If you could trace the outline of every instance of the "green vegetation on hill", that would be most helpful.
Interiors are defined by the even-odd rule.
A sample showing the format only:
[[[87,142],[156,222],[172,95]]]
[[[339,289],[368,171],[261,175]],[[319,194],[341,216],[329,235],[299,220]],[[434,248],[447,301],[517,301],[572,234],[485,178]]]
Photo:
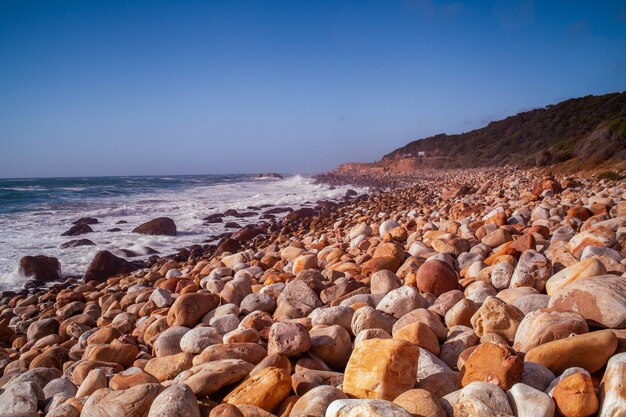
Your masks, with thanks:
[[[595,167],[608,162],[617,162],[626,160],[626,92],[596,96],[592,96],[570,99],[554,105],[517,114],[498,121],[491,122],[485,127],[465,133],[453,135],[441,134],[412,142],[384,156],[384,160],[397,158],[409,154],[416,157],[421,150],[429,157],[440,157],[442,167],[458,168],[512,164],[526,167],[531,166],[544,166],[575,161],[586,169]]]

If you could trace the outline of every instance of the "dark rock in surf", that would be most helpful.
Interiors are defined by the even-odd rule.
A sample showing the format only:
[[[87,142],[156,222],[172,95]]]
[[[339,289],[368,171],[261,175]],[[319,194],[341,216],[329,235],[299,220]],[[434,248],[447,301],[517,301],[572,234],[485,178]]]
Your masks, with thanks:
[[[228,238],[221,242],[217,248],[214,254],[214,256],[218,256],[226,252],[233,253],[235,253],[239,251],[241,247],[240,243],[236,240]]]
[[[137,233],[149,235],[158,235],[177,236],[177,231],[176,226],[174,222],[171,218],[167,217],[160,217],[147,222],[135,228],[132,232]]]
[[[93,280],[102,282],[112,276],[120,274],[127,274],[136,271],[139,267],[121,258],[116,256],[110,252],[105,250],[97,253],[93,259],[86,272],[83,280],[86,282]]]
[[[260,173],[256,175],[256,178],[260,179],[265,178],[284,179],[285,178],[281,175],[277,173]]]
[[[62,244],[59,248],[64,249],[82,246],[95,246],[94,242],[88,239],[75,239],[77,240],[72,240]]]
[[[265,230],[261,225],[250,224],[252,225],[247,225],[237,232],[233,234],[231,238],[236,241],[243,242],[248,241],[265,232]]]
[[[82,218],[81,218],[73,222],[74,225],[86,224],[87,225],[98,224],[99,222],[96,218],[86,217]]]
[[[19,267],[19,271],[21,275],[40,281],[53,281],[61,279],[61,265],[57,258],[40,255],[36,256],[25,256],[20,259]]]
[[[227,222],[224,227],[226,228],[235,229],[240,229],[242,226],[235,222]]]
[[[90,226],[86,224],[81,223],[74,226],[73,226],[67,231],[60,236],[75,236],[87,233],[93,232],[93,230]]]

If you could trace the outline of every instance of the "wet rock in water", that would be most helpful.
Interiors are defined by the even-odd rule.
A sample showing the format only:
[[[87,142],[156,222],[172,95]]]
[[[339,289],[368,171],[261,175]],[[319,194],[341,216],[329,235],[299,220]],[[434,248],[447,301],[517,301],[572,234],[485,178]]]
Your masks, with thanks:
[[[82,246],[95,246],[94,242],[88,239],[78,239],[76,240],[72,240],[62,244],[59,248],[64,249]]]
[[[32,278],[39,281],[53,281],[61,279],[61,265],[57,258],[41,255],[35,256],[25,256],[20,259],[19,268],[19,273],[24,276]]]
[[[114,255],[110,252],[105,250],[97,253],[90,264],[85,274],[84,279],[85,283],[92,280],[102,282],[112,276],[120,274],[128,274],[135,271],[140,268],[125,260]]]
[[[283,179],[285,178],[281,175],[277,173],[260,173],[256,175],[255,178],[259,179],[268,178],[279,179]]]
[[[75,236],[87,233],[93,232],[93,230],[89,225],[82,223],[73,226],[68,230],[61,235],[62,236]]]
[[[149,235],[156,235],[177,236],[177,229],[175,223],[171,218],[165,217],[160,217],[144,223],[132,230],[133,233],[137,233]]]
[[[240,229],[243,227],[238,223],[234,222],[230,221],[231,222],[227,222],[224,226],[224,228],[229,229]]]
[[[99,222],[97,218],[87,217],[83,217],[73,222],[74,225],[78,225],[83,224],[89,225],[98,224]]]

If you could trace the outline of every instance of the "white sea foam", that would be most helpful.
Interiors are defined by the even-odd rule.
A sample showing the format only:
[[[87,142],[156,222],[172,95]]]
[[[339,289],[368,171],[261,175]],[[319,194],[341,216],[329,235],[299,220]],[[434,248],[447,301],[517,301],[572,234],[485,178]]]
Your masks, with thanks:
[[[93,257],[99,251],[105,249],[122,256],[121,249],[127,249],[145,256],[150,247],[164,255],[174,252],[179,248],[202,242],[208,237],[225,231],[223,223],[205,225],[203,218],[211,214],[221,213],[228,209],[248,211],[247,207],[265,205],[299,207],[308,202],[312,204],[318,200],[339,198],[345,194],[347,187],[332,189],[325,185],[315,184],[311,177],[293,176],[282,180],[256,180],[236,181],[211,185],[193,186],[183,190],[166,190],[154,193],[97,200],[87,205],[79,203],[54,209],[6,214],[0,215],[0,288],[20,288],[25,279],[17,273],[16,268],[22,256],[40,254],[57,257],[62,264],[62,272],[66,275],[82,275]],[[179,236],[148,236],[131,233],[131,229],[144,222],[160,216],[173,217],[179,232]],[[96,217],[100,223],[91,226],[95,232],[72,237],[60,236],[72,226],[72,222],[82,217]],[[71,239],[91,239],[97,246],[82,246],[60,250],[61,245]],[[246,218],[224,218],[225,222],[231,220],[243,225],[258,221],[258,216]],[[113,228],[121,228],[122,232],[107,232]],[[127,224],[116,224],[121,220],[126,220]]]

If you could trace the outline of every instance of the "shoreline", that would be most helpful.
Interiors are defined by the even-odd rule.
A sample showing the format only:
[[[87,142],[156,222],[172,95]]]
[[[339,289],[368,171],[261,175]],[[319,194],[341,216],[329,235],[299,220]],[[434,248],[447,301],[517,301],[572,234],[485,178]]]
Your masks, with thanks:
[[[42,386],[62,383],[75,388],[47,405],[89,415],[114,404],[120,411],[139,403],[147,409],[163,402],[173,408],[171,392],[180,389],[186,405],[203,416],[214,417],[221,410],[231,410],[231,415],[288,417],[295,410],[311,410],[315,399],[332,394],[321,415],[350,396],[369,411],[369,398],[378,398],[386,411],[408,417],[417,400],[453,416],[471,405],[461,394],[475,402],[488,395],[510,406],[506,393],[520,384],[525,392],[513,394],[519,404],[541,407],[570,405],[584,395],[584,404],[596,404],[596,412],[613,406],[603,399],[620,389],[608,370],[626,361],[626,245],[626,182],[599,181],[593,178],[543,177],[540,172],[503,167],[465,170],[424,171],[414,175],[368,177],[373,190],[366,196],[352,195],[338,202],[321,201],[264,224],[250,224],[209,246],[193,245],[176,254],[159,257],[147,268],[111,276],[92,274],[97,280],[80,280],[1,298],[0,305],[0,354],[7,358],[3,370],[8,382],[43,368],[49,377]],[[336,186],[348,180],[363,184],[368,175],[328,173],[317,179]],[[567,391],[567,375],[574,375],[584,383],[575,393]],[[604,394],[599,398],[599,381],[605,377]],[[589,295],[597,300],[594,308],[587,308]],[[503,404],[499,412],[512,416]],[[408,400],[390,402],[400,395]]]

